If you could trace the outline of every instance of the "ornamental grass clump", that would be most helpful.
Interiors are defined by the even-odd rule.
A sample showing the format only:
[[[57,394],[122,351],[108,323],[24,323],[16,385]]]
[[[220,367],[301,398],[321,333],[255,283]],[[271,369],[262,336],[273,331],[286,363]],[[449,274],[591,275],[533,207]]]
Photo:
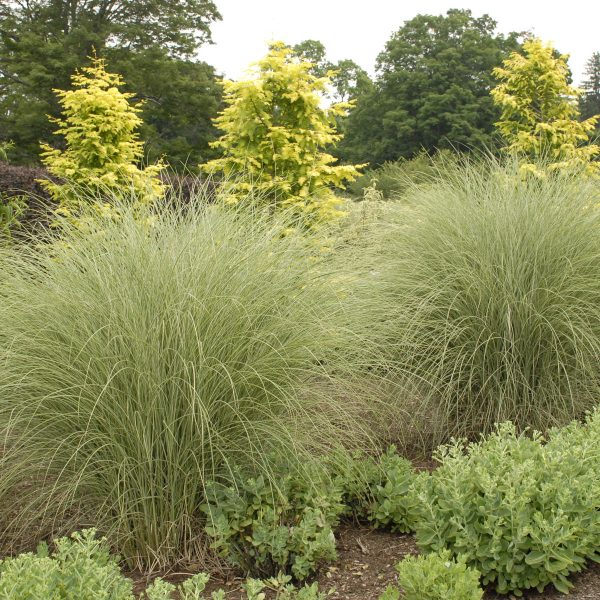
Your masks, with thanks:
[[[40,537],[94,523],[132,567],[157,568],[202,556],[205,546],[203,504],[207,481],[228,482],[235,468],[278,486],[272,457],[289,466],[363,434],[354,412],[355,399],[331,392],[356,366],[365,344],[358,342],[359,314],[353,307],[353,292],[341,266],[313,260],[315,244],[306,236],[282,236],[285,224],[262,216],[203,204],[180,214],[167,210],[141,222],[133,211],[120,206],[120,220],[106,219],[92,235],[66,222],[59,244],[24,246],[1,255],[0,352],[0,520],[6,527],[4,540],[28,534]]]
[[[566,594],[572,586],[568,576],[582,570],[588,561],[599,561],[600,533],[600,470],[598,466],[600,455],[600,413],[595,413],[585,425],[574,423],[562,431],[553,431],[548,444],[537,432],[531,436],[517,433],[513,424],[504,423],[490,436],[468,446],[458,441],[440,448],[435,456],[441,465],[430,474],[420,475],[413,489],[416,509],[414,513],[417,542],[426,551],[449,550],[481,573],[483,584],[494,584],[497,592],[517,595],[534,588],[541,592],[550,584]]]
[[[580,176],[580,172],[554,173],[540,179],[521,177],[517,162],[503,165],[490,161],[483,164],[466,164],[442,181],[413,190],[407,197],[408,206],[397,205],[397,225],[387,237],[387,264],[380,275],[389,285],[388,345],[399,370],[414,386],[429,409],[441,415],[436,424],[437,439],[492,430],[495,422],[513,420],[519,428],[530,426],[543,430],[583,415],[600,398],[600,236],[599,183]]]

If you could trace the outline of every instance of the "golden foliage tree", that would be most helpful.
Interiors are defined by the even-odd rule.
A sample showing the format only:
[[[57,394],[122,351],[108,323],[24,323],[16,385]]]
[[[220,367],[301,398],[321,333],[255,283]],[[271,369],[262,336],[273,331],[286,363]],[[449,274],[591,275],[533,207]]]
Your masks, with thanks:
[[[91,66],[84,68],[72,77],[73,90],[56,90],[63,112],[63,118],[53,120],[60,126],[55,132],[64,137],[65,149],[61,150],[43,144],[42,161],[52,175],[58,177],[59,183],[47,180],[41,182],[59,203],[62,210],[69,212],[85,197],[105,198],[111,195],[133,197],[139,202],[145,203],[162,195],[165,191],[157,175],[165,166],[160,163],[143,168],[139,166],[143,158],[143,145],[136,132],[142,122],[138,115],[140,108],[129,103],[132,94],[120,92],[119,87],[124,83],[119,75],[107,72],[104,60],[94,57]]]
[[[328,220],[340,214],[339,203],[331,187],[344,188],[344,182],[357,178],[359,165],[334,165],[336,159],[323,150],[343,137],[335,129],[335,119],[346,114],[351,104],[339,103],[326,108],[321,107],[322,96],[330,82],[330,77],[317,77],[311,73],[312,64],[299,59],[291,48],[280,42],[272,44],[266,57],[258,62],[252,77],[241,81],[223,81],[226,107],[214,123],[225,133],[212,145],[223,150],[223,157],[200,166],[207,172],[223,172],[228,186],[228,197],[233,203],[251,194],[261,199],[273,209],[292,208],[305,217],[310,224]]]
[[[592,161],[600,152],[600,147],[588,142],[600,115],[581,121],[577,100],[583,92],[569,85],[568,55],[558,55],[550,44],[544,44],[540,39],[532,38],[523,43],[524,54],[514,53],[498,68],[492,72],[500,82],[490,93],[502,111],[500,120],[496,124],[507,143],[506,150],[523,157],[523,169],[536,173],[539,169],[534,162],[539,159],[547,161],[549,170],[565,168],[583,168],[590,174],[599,173],[600,163]]]

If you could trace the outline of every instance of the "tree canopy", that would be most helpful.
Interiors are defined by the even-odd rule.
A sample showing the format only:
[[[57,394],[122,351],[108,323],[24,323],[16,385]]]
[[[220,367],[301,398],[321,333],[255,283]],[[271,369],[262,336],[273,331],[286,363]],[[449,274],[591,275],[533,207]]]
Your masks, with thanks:
[[[223,134],[213,145],[222,150],[224,156],[201,166],[206,172],[223,172],[230,202],[238,202],[252,194],[273,209],[284,208],[294,210],[303,218],[304,224],[310,225],[333,218],[341,212],[336,208],[340,201],[332,193],[331,186],[343,187],[344,181],[354,179],[359,175],[355,166],[336,166],[334,157],[323,150],[338,141],[341,136],[335,131],[335,118],[344,114],[350,105],[339,103],[325,108],[321,107],[322,95],[327,89],[329,82],[327,77],[317,77],[311,73],[311,63],[299,59],[292,49],[281,42],[272,44],[266,57],[258,62],[252,77],[239,81],[223,81],[226,107],[216,120],[216,124]]]
[[[14,159],[18,162],[36,162],[39,149],[39,140],[56,143],[47,115],[58,117],[59,106],[52,90],[69,88],[71,76],[77,68],[84,66],[93,49],[101,56],[109,57],[112,70],[130,75],[132,62],[138,67],[144,63],[147,68],[137,70],[136,82],[143,91],[159,100],[146,105],[145,116],[158,130],[161,111],[176,111],[179,107],[172,97],[178,90],[181,96],[195,84],[191,81],[202,71],[196,91],[204,93],[206,103],[212,104],[215,112],[219,96],[213,81],[206,86],[206,78],[214,75],[206,65],[198,68],[190,67],[191,57],[200,44],[210,41],[210,25],[221,16],[211,0],[0,0],[0,126],[5,136],[15,141]],[[170,99],[156,95],[157,77],[168,71],[178,71],[171,79]],[[170,149],[164,140],[179,138],[184,135],[180,126],[174,133],[158,131],[163,142],[161,150],[169,153]],[[207,116],[203,126],[208,127],[213,114]]]
[[[340,155],[346,160],[367,160],[373,164],[413,155],[422,148],[428,151],[443,148],[465,149],[487,147],[493,144],[494,123],[499,114],[489,94],[494,83],[492,71],[510,52],[519,48],[519,33],[511,33],[505,36],[496,32],[496,22],[486,15],[475,19],[470,10],[452,9],[445,16],[419,15],[408,21],[391,37],[377,61],[377,78],[373,90],[359,97],[356,109],[349,117],[345,139],[340,146]]]
[[[500,82],[492,91],[491,95],[502,111],[500,119],[496,124],[507,143],[506,150],[523,158],[523,168],[539,174],[538,159],[548,160],[548,168],[553,170],[565,167],[582,166],[591,172],[596,172],[600,163],[593,164],[589,163],[600,151],[598,146],[587,143],[600,115],[581,121],[577,101],[582,92],[569,84],[568,56],[557,54],[554,48],[533,37],[523,43],[523,53],[514,52],[504,61],[503,66],[494,69],[494,74]]]
[[[343,59],[335,63],[328,60],[326,54],[326,49],[323,43],[317,40],[307,39],[293,46],[293,51],[299,58],[312,64],[311,73],[318,77],[329,76],[331,89],[330,95],[332,100],[339,102],[345,102],[353,100],[369,91],[372,86],[372,82],[367,72],[351,59]]]

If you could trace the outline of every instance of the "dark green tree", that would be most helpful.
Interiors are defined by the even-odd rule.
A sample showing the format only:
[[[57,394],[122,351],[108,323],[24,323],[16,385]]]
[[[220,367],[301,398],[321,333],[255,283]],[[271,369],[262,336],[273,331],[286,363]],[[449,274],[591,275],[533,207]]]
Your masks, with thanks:
[[[46,115],[58,116],[59,109],[53,89],[67,89],[74,70],[86,64],[86,58],[95,50],[100,57],[118,53],[119,60],[111,61],[109,66],[112,71],[125,71],[131,61],[141,64],[148,62],[148,51],[154,51],[151,63],[154,68],[160,63],[160,70],[171,68],[178,61],[187,62],[200,44],[210,41],[210,24],[221,17],[211,0],[0,0],[0,127],[6,136],[15,141],[13,158],[21,162],[37,161],[40,141],[56,143],[52,135],[53,127]],[[138,74],[137,79],[146,78],[144,88],[155,85],[156,74],[150,70]],[[189,72],[189,66],[180,66],[180,72]],[[150,103],[145,110],[146,116],[153,111]],[[162,57],[158,60],[156,50],[161,49]],[[188,81],[181,94],[192,85]]]
[[[600,52],[594,52],[586,64],[585,78],[581,86],[584,92],[580,99],[580,104],[581,118],[584,120],[594,116],[600,114]],[[600,131],[600,122],[597,127]]]
[[[326,76],[328,70],[332,69],[332,63],[329,62],[326,57],[326,49],[323,43],[317,40],[308,39],[300,42],[292,47],[294,53],[304,61],[310,62],[314,65],[310,72],[317,77],[322,77]]]
[[[293,46],[293,52],[303,60],[313,63],[311,73],[317,77],[324,77],[330,72],[334,73],[331,77],[332,92],[330,99],[335,102],[345,102],[356,99],[360,95],[364,94],[372,88],[372,82],[367,72],[355,62],[349,59],[343,59],[335,63],[328,61],[326,53],[326,49],[322,42],[317,40],[307,39]]]
[[[135,99],[143,101],[141,116],[144,122],[140,130],[140,136],[146,143],[145,151],[150,162],[154,162],[162,156],[166,157],[172,168],[176,170],[186,170],[217,156],[215,151],[208,144],[219,136],[211,120],[217,116],[221,103],[222,87],[218,84],[214,69],[206,63],[171,57],[162,49],[155,47],[137,52],[130,52],[126,50],[107,50],[107,56],[112,68],[123,76],[126,83],[125,90],[135,93]]]
[[[486,15],[475,19],[470,10],[451,9],[444,16],[419,15],[402,26],[387,43],[377,62],[377,79],[371,91],[359,97],[357,106],[348,119],[344,141],[340,144],[339,155],[349,161],[368,161],[374,165],[404,157],[410,157],[422,148],[428,151],[445,148],[467,149],[489,147],[493,144],[494,124],[499,114],[488,93],[495,83],[491,72],[510,52],[519,49],[519,33],[504,35],[496,33],[496,22]]]

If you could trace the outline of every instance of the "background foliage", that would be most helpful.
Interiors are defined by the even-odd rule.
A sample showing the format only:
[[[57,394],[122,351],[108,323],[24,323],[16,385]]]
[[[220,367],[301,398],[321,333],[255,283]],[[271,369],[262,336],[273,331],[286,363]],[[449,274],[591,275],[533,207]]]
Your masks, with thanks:
[[[494,83],[491,72],[511,51],[519,48],[517,32],[506,36],[496,33],[496,22],[487,15],[475,18],[469,10],[451,9],[444,16],[419,15],[405,23],[389,40],[377,61],[377,76],[373,90],[358,99],[356,110],[349,117],[344,141],[340,144],[339,155],[346,160],[367,161],[374,166],[403,157],[408,158],[421,149],[431,152],[439,148],[468,149],[493,146],[493,124],[499,114],[488,93]]]
[[[16,142],[14,160],[21,163],[36,163],[39,152],[39,142],[53,143],[52,126],[45,116],[59,117],[59,107],[52,89],[68,89],[71,75],[85,65],[94,48],[99,56],[109,57],[112,69],[121,74],[135,74],[136,91],[155,102],[148,103],[144,117],[148,119],[161,141],[153,147],[153,156],[163,151],[176,162],[186,157],[190,151],[197,156],[207,149],[203,131],[189,132],[190,128],[210,129],[210,119],[216,112],[219,93],[213,82],[201,82],[214,76],[212,69],[203,63],[196,63],[190,58],[200,45],[210,41],[210,25],[221,18],[212,0],[127,0],[118,2],[102,1],[35,0],[25,3],[15,0],[1,0],[0,5],[0,126],[1,133]],[[169,93],[161,87],[160,76],[169,75]],[[174,123],[164,123],[165,113],[174,116]],[[207,112],[192,112],[200,106],[207,108]],[[185,124],[178,121],[178,115],[187,119]]]

